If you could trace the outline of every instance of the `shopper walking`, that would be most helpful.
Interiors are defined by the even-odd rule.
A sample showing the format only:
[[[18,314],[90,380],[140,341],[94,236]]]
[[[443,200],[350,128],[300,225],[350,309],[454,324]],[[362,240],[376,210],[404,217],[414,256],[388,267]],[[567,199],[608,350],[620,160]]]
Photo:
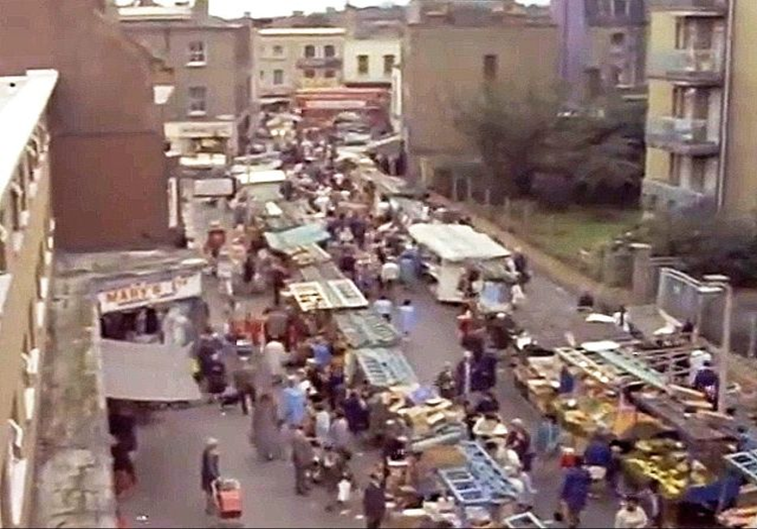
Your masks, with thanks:
[[[268,461],[280,458],[282,454],[281,446],[282,438],[278,415],[277,406],[270,394],[263,394],[253,409],[251,439],[261,460]]]
[[[214,487],[216,482],[220,477],[220,454],[218,448],[218,441],[213,438],[209,438],[206,442],[205,450],[203,450],[201,462],[201,485],[206,497],[206,514],[214,514],[215,508]]]
[[[309,473],[313,466],[315,456],[311,440],[306,436],[303,428],[300,425],[296,430],[292,439],[292,456],[295,472],[295,490],[297,495],[306,496],[309,492]]]
[[[398,318],[399,328],[403,337],[409,339],[412,332],[416,326],[417,322],[417,316],[415,307],[410,299],[406,299],[398,310],[399,313]]]
[[[386,504],[385,489],[382,483],[381,476],[372,473],[370,481],[364,492],[363,503],[364,514],[366,521],[366,525],[367,529],[379,529],[381,526],[386,513]]]

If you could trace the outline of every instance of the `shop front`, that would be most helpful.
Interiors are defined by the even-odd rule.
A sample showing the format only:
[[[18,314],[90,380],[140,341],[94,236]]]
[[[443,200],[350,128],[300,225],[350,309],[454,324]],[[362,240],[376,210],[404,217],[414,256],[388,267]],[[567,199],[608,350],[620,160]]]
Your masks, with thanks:
[[[171,150],[187,157],[227,157],[237,155],[238,139],[234,121],[185,122],[169,122],[164,124],[164,130],[166,137],[171,143]]]

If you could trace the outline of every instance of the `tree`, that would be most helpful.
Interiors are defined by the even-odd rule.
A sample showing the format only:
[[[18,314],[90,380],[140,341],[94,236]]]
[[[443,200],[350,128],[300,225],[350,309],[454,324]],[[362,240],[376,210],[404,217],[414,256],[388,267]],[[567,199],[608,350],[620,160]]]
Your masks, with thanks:
[[[570,111],[565,91],[558,88],[534,87],[525,90],[512,86],[486,86],[472,101],[458,105],[456,124],[475,143],[488,170],[488,185],[497,195],[511,197],[524,192],[536,193],[549,192],[550,198],[544,200],[552,204],[561,203],[554,195],[558,187],[570,195],[565,200],[576,198],[586,201],[604,200],[610,195],[626,202],[636,202],[643,173],[645,107],[613,96],[601,101],[593,101]],[[535,175],[539,175],[538,185],[532,186]]]
[[[542,145],[557,122],[562,98],[557,90],[540,88],[526,90],[513,86],[486,87],[472,100],[457,104],[455,124],[465,134],[470,137],[477,147],[488,170],[488,186],[493,192],[495,198],[516,196],[528,187],[527,182],[534,170],[535,152],[534,146]]]

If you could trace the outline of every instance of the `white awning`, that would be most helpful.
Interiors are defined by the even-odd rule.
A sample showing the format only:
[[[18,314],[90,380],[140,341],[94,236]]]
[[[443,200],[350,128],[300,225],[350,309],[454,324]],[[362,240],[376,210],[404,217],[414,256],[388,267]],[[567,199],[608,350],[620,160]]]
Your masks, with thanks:
[[[189,347],[183,348],[171,345],[134,343],[103,339],[100,343],[103,367],[105,395],[110,398],[139,401],[168,402],[201,400],[201,395],[198,387],[192,376],[192,368]]]
[[[463,261],[467,259],[493,259],[509,256],[510,252],[487,235],[476,231],[468,225],[448,224],[416,224],[409,227],[409,232],[415,241],[424,246],[444,260],[453,261]]]

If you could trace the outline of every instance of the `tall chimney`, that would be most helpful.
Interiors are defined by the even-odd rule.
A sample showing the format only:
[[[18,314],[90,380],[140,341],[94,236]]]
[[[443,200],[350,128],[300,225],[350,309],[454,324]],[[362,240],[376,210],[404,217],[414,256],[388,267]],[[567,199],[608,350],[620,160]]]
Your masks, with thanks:
[[[209,0],[195,0],[194,8],[193,9],[194,13],[200,15],[205,16],[209,16]]]

